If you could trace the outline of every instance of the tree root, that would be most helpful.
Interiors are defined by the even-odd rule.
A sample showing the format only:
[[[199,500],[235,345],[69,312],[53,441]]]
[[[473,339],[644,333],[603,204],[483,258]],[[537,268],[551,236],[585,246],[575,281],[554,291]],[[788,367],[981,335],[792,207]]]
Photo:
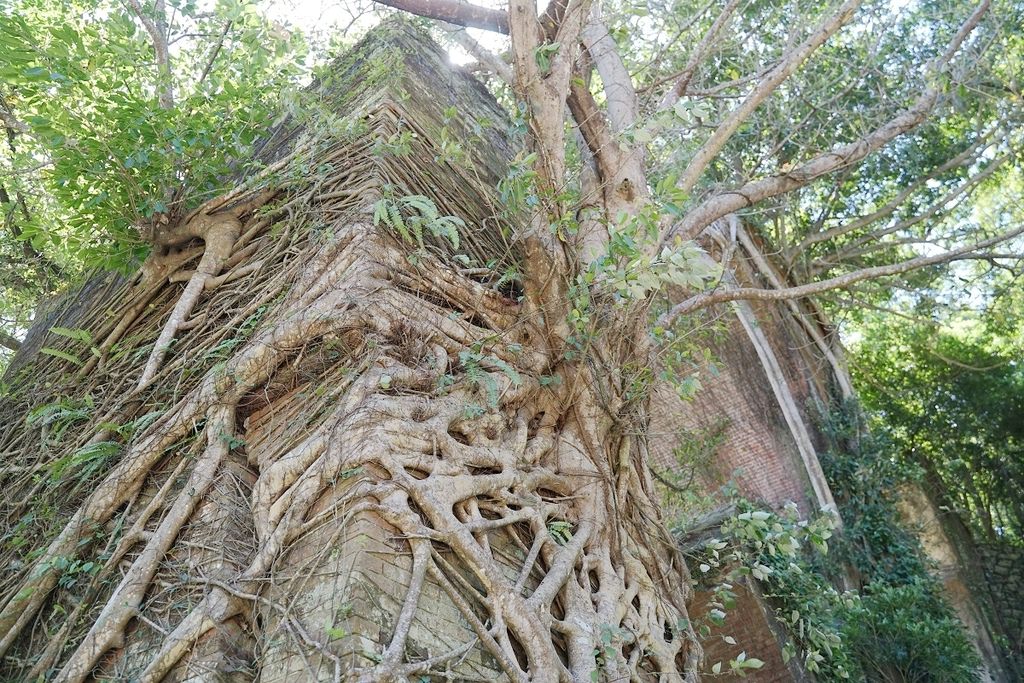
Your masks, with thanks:
[[[478,666],[497,667],[516,683],[589,679],[596,667],[609,679],[675,682],[694,679],[699,651],[684,620],[688,578],[657,519],[651,484],[642,474],[644,452],[639,425],[628,424],[616,378],[564,362],[522,343],[524,326],[517,303],[428,256],[421,272],[408,269],[406,252],[371,227],[366,206],[352,209],[336,236],[311,246],[300,241],[272,245],[242,228],[238,209],[197,214],[166,239],[169,245],[204,239],[204,254],[162,330],[135,388],[157,387],[185,361],[164,362],[170,341],[194,324],[189,340],[249,309],[225,287],[210,306],[193,317],[202,293],[261,267],[274,274],[275,309],[219,363],[181,387],[181,399],[136,437],[15,589],[0,614],[0,651],[6,651],[39,613],[61,575],[54,560],[77,557],[90,527],[108,522],[144,485],[157,493],[140,512],[133,509],[127,534],[111,554],[110,567],[127,565],[126,574],[61,669],[61,681],[83,681],[106,653],[121,646],[136,615],[167,631],[140,665],[142,681],[160,681],[225,620],[248,618],[248,603],[270,606],[256,630],[285,635],[308,663],[307,675],[399,681],[447,668],[453,678],[463,679],[459,661],[478,648],[494,658]],[[323,636],[315,605],[270,599],[276,592],[314,596],[319,566],[343,545],[342,530],[357,514],[389,529],[410,578],[371,664],[347,672],[335,638]],[[245,529],[254,536],[241,561],[207,573],[200,561],[189,580],[168,579],[159,592],[157,568],[193,551],[181,529],[227,459],[235,418],[260,390],[272,406],[283,395],[317,404],[283,440],[246,454],[256,472]],[[447,598],[444,608],[468,625],[464,636],[444,645],[441,654],[423,644],[423,608],[430,582]],[[160,594],[205,582],[205,595],[192,591],[186,613],[160,613]],[[205,419],[205,444],[195,462],[184,458],[182,445]],[[174,475],[165,480],[151,471],[165,457]],[[185,468],[190,480],[164,508]],[[115,325],[104,344],[126,332],[128,325]],[[230,251],[249,238],[244,258]],[[130,563],[124,557],[138,544],[144,544]],[[605,649],[601,629],[613,635]],[[63,644],[46,651],[58,658]]]
[[[209,372],[196,390],[151,425],[72,516],[66,525],[36,562],[30,575],[16,588],[0,612],[0,655],[5,653],[39,609],[61,575],[53,563],[59,558],[74,559],[80,551],[80,540],[92,524],[104,523],[116,509],[140,487],[149,471],[165,450],[180,439],[192,428],[193,420],[217,402],[233,401],[251,388],[267,380],[287,354],[307,341],[346,324],[350,307],[337,308],[342,297],[336,294],[325,296],[321,305],[284,316],[285,320],[251,342],[246,348],[231,359],[223,369]]]
[[[162,247],[171,246],[184,243],[191,239],[202,239],[204,243],[203,255],[195,271],[161,331],[137,384],[136,391],[140,391],[151,382],[159,368],[178,330],[188,319],[205,289],[212,289],[224,282],[215,280],[230,257],[237,241],[242,234],[243,225],[239,217],[264,205],[278,192],[274,190],[264,190],[226,210],[215,213],[202,212],[193,214],[181,225],[160,234],[157,244]]]
[[[195,273],[190,279],[159,336],[137,384],[136,390],[140,391],[153,379],[179,328],[189,318],[209,280],[218,275],[224,262],[229,256],[233,245],[241,230],[241,223],[238,218],[230,215],[194,218],[195,227],[189,229],[195,236],[204,238],[205,250]]]
[[[139,683],[159,683],[190,649],[195,642],[209,630],[229,619],[239,612],[238,599],[220,587],[214,586],[211,591],[175,628],[172,632],[164,637],[156,654],[149,662],[139,678]]]
[[[207,412],[207,448],[195,465],[188,481],[170,509],[109,600],[83,641],[61,671],[58,679],[72,683],[83,681],[100,657],[109,649],[122,646],[124,630],[129,620],[134,617],[163,556],[167,553],[182,527],[189,519],[196,506],[213,482],[220,465],[227,456],[231,436],[234,432],[234,407],[230,405],[216,405]]]

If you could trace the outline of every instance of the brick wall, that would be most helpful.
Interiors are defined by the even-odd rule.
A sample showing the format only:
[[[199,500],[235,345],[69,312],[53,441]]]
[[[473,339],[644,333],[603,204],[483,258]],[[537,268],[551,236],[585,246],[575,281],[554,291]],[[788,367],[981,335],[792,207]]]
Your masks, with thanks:
[[[703,641],[705,661],[702,673],[706,678],[725,681],[742,680],[752,683],[788,683],[802,679],[798,670],[792,669],[782,660],[780,639],[772,624],[772,619],[757,591],[743,585],[737,585],[734,589],[737,595],[735,608],[728,612],[724,623],[720,626],[711,626],[711,635]],[[759,670],[746,669],[743,676],[731,673],[729,662],[741,654],[745,653],[747,657],[760,659],[765,663]],[[708,593],[697,592],[693,601],[691,612],[695,621],[707,614],[711,597]],[[712,669],[717,662],[722,662],[721,675],[715,676]],[[727,636],[736,641],[734,645],[726,641]]]
[[[715,363],[700,368],[701,388],[692,401],[682,401],[668,385],[658,386],[652,402],[651,442],[652,462],[657,469],[670,471],[679,466],[672,450],[682,438],[693,438],[726,421],[722,440],[707,466],[697,471],[693,486],[711,491],[732,483],[741,495],[776,509],[793,500],[805,516],[815,513],[818,507],[798,446],[756,348],[730,306],[721,306],[715,311],[723,331],[708,341]],[[816,431],[817,409],[830,390],[832,370],[784,303],[752,302],[750,308],[784,376],[786,387],[800,413],[799,418],[810,435],[815,453],[825,445]],[[740,586],[735,609],[730,610],[724,626],[712,628],[712,634],[704,643],[706,676],[716,662],[723,661],[723,671],[729,671],[728,662],[742,652],[766,662],[760,671],[748,671],[743,680],[768,683],[810,680],[795,661],[784,665],[781,655],[782,634],[755,589]],[[707,623],[708,595],[698,594],[689,611],[695,623]],[[723,636],[732,636],[737,645],[727,643]],[[725,673],[726,680],[740,677]]]
[[[983,667],[980,678],[985,683],[999,683],[1020,680],[1024,667],[1024,563],[1024,549],[1004,544],[975,545],[970,533],[954,512],[942,509],[931,499],[925,489],[916,485],[908,485],[901,490],[898,505],[904,523],[915,532],[930,563],[930,571],[942,585],[943,595],[967,629],[972,643],[982,659]],[[996,634],[1002,634],[1009,639],[1009,651],[1001,645]]]
[[[333,663],[329,658],[311,658],[297,631],[300,626],[316,641],[323,642],[345,670],[370,665],[390,638],[410,581],[412,559],[405,541],[378,515],[370,511],[348,514],[353,501],[360,501],[359,486],[383,474],[362,470],[350,473],[324,492],[307,516],[321,521],[293,543],[275,569],[275,581],[263,592],[269,602],[287,606],[288,618],[275,609],[260,609],[258,620],[264,632],[270,635],[259,679],[265,683],[331,678]],[[301,437],[306,429],[304,417],[316,391],[304,385],[264,405],[245,422],[248,457],[252,463],[263,463]],[[450,597],[434,581],[426,581],[409,635],[409,650],[424,658],[440,655],[474,639],[475,634]],[[504,680],[499,668],[484,649],[473,648],[451,668],[458,680]],[[509,547],[507,551],[522,560],[517,548]]]
[[[724,440],[718,448],[710,467],[699,473],[697,485],[715,488],[731,480],[745,497],[778,507],[789,501],[795,502],[806,515],[815,510],[805,471],[795,442],[754,347],[731,310],[723,306],[720,316],[726,327],[723,340],[710,344],[715,360],[714,367],[707,365],[700,370],[701,389],[693,400],[684,401],[667,385],[659,386],[652,401],[651,448],[654,465],[664,471],[679,467],[671,451],[678,443],[681,428],[692,434],[712,429],[721,419],[726,421]],[[801,369],[802,358],[792,351],[796,346],[784,324],[767,311],[757,308],[756,313],[785,374],[797,405],[803,407],[809,403],[811,392],[808,378],[814,371],[809,368]],[[812,418],[805,411],[804,424],[812,425]]]
[[[1024,672],[1024,548],[1003,543],[991,543],[978,546],[979,554],[984,573],[985,585],[974,588],[988,592],[994,611],[993,616],[997,626],[1008,639],[1008,647],[1011,666],[1018,672]]]

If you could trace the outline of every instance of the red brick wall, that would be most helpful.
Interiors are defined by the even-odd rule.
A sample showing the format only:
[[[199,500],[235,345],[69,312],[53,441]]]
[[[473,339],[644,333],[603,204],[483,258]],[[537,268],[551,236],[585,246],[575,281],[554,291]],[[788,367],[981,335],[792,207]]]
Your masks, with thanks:
[[[789,683],[794,681],[794,676],[782,661],[780,645],[768,621],[769,617],[756,596],[741,584],[734,588],[737,595],[735,609],[729,610],[723,626],[711,626],[711,635],[702,642],[705,653],[705,662],[702,673],[705,680],[743,680],[752,683]],[[737,657],[743,651],[748,658],[756,658],[764,661],[764,666],[759,670],[746,669],[744,677],[730,673],[729,662]],[[691,607],[691,615],[696,624],[706,619],[710,594],[697,592]],[[718,662],[722,662],[721,675],[716,677],[712,676],[712,667]],[[737,642],[733,646],[723,639],[729,635]]]
[[[796,502],[804,513],[811,513],[814,507],[799,453],[754,347],[730,309],[724,308],[722,317],[728,328],[724,340],[712,345],[716,373],[708,365],[700,370],[701,388],[694,399],[683,402],[668,385],[659,387],[652,402],[651,447],[656,466],[667,470],[678,466],[671,451],[678,442],[679,428],[698,433],[711,428],[724,418],[727,422],[723,441],[717,450],[710,471],[703,472],[698,485],[715,487],[727,481],[734,482],[743,496],[777,507],[789,501]],[[785,339],[785,331],[768,315],[764,329],[788,379],[798,405],[804,404],[809,394],[808,382],[797,372],[799,360],[791,359],[788,340],[780,344],[779,337]]]
[[[793,500],[805,516],[815,513],[817,507],[800,453],[753,343],[729,306],[721,306],[717,312],[724,331],[710,342],[715,367],[703,366],[699,376],[702,386],[692,401],[682,401],[668,385],[659,386],[652,401],[651,450],[655,468],[672,471],[679,468],[672,450],[679,442],[680,429],[696,435],[708,431],[725,418],[727,425],[709,466],[699,471],[692,485],[710,491],[732,482],[742,496],[776,508]],[[755,593],[740,585],[735,608],[728,611],[724,626],[712,628],[711,636],[705,640],[705,676],[710,680],[741,678],[729,672],[712,679],[712,666],[721,661],[723,673],[729,671],[729,662],[742,652],[766,662],[761,670],[747,670],[744,680],[759,683],[802,681],[807,675],[782,663],[781,645],[771,617]],[[818,451],[824,446],[815,428],[817,408],[831,384],[831,369],[784,303],[751,302],[751,308],[785,377],[788,388]],[[710,595],[698,593],[689,610],[695,624],[707,623]],[[732,636],[737,645],[729,645],[723,637]]]
[[[702,387],[692,401],[681,401],[668,385],[657,388],[652,406],[651,445],[655,466],[669,470],[678,466],[672,453],[680,428],[699,433],[725,418],[729,422],[712,466],[704,474],[700,484],[711,489],[731,480],[743,496],[777,507],[788,501],[796,502],[804,514],[812,514],[817,508],[804,465],[757,352],[730,305],[722,305],[713,310],[722,332],[708,335],[705,342],[715,359],[713,365],[706,365],[698,371]],[[829,400],[828,388],[832,383],[832,370],[786,303],[753,301],[748,303],[774,354],[816,449],[824,446],[814,428],[819,402]],[[764,286],[742,261],[737,266],[737,277],[743,285]]]

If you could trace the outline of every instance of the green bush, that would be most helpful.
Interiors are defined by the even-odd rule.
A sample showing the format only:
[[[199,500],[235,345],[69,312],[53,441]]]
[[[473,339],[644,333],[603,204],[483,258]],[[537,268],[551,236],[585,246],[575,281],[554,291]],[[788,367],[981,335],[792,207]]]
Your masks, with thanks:
[[[872,584],[860,598],[850,601],[845,609],[842,637],[846,649],[859,663],[866,681],[890,683],[932,682],[937,683],[958,683],[978,680],[979,658],[965,636],[963,626],[936,592],[936,585],[927,579],[901,585]]]

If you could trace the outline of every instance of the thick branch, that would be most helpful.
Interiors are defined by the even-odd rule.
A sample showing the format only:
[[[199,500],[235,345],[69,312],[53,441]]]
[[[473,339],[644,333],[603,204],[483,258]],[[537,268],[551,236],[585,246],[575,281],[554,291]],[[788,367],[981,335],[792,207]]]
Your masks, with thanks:
[[[893,241],[881,239],[895,233],[901,233],[938,214],[954,202],[964,200],[984,181],[993,175],[1010,158],[1005,156],[997,159],[988,165],[985,169],[945,194],[931,204],[923,211],[882,229],[877,229],[852,241],[828,257],[814,261],[814,268],[829,268],[844,260],[855,258],[871,252],[904,244],[923,243],[929,240],[911,237]]]
[[[672,235],[677,234],[686,239],[693,239],[706,227],[719,218],[748,207],[760,201],[796,190],[823,176],[856,163],[897,137],[915,128],[923,122],[934,107],[939,97],[940,89],[932,85],[922,93],[912,106],[859,140],[820,154],[789,172],[747,183],[739,188],[718,193],[706,200],[692,211],[672,230],[667,230],[658,246],[658,250],[665,246]],[[941,57],[927,67],[926,74],[930,80],[936,78],[978,23],[990,4],[989,0],[985,0],[963,24]]]
[[[21,347],[21,343],[18,339],[0,329],[0,345],[12,351],[18,351]]]
[[[622,149],[614,136],[608,121],[601,111],[588,88],[576,81],[571,81],[567,104],[596,163],[599,187],[604,200],[604,210],[611,220],[624,212],[629,215],[635,214],[638,206],[647,195],[647,184],[641,148]]]
[[[693,50],[683,70],[678,76],[673,86],[665,95],[658,109],[663,110],[673,106],[676,101],[685,94],[696,70],[706,56],[711,46],[716,42],[718,35],[730,19],[739,5],[740,0],[731,0],[726,6],[712,24],[708,31]]]
[[[26,133],[30,130],[27,125],[15,117],[14,115],[4,108],[0,106],[0,122],[9,130],[20,133]]]
[[[913,129],[925,120],[938,98],[938,90],[928,89],[918,99],[913,106],[861,139],[817,156],[789,172],[750,182],[738,188],[721,192],[706,200],[687,215],[671,233],[680,235],[685,239],[693,239],[706,227],[716,220],[726,215],[746,208],[760,201],[796,190],[823,176],[846,167],[863,159],[897,137]],[[661,246],[667,242],[667,234]]]
[[[846,0],[838,10],[830,16],[796,49],[784,57],[780,63],[768,73],[765,79],[758,83],[741,104],[733,110],[694,156],[680,178],[678,185],[681,189],[688,192],[694,187],[706,167],[722,149],[726,143],[759,105],[801,66],[809,57],[847,22],[860,4],[861,0]]]
[[[173,81],[167,38],[164,7],[164,0],[157,0],[154,9],[154,17],[149,16],[143,8],[139,0],[127,0],[130,6],[151,38],[157,63],[159,76],[163,83],[158,95],[161,108],[169,110],[174,108]]]
[[[617,133],[621,133],[636,123],[639,109],[636,92],[629,73],[624,64],[616,44],[599,14],[599,8],[595,7],[593,14],[582,32],[582,40],[601,77],[607,103],[609,121],[613,130]]]
[[[570,91],[567,103],[589,150],[594,157],[602,182],[607,182],[615,175],[615,169],[619,162],[618,149],[607,122],[588,88],[581,83],[573,81],[570,85]]]
[[[471,55],[477,59],[479,64],[487,69],[507,83],[512,84],[514,78],[511,67],[497,55],[483,47],[471,36],[467,32],[463,26],[441,22],[441,28],[447,33],[449,37],[461,46]]]
[[[380,4],[424,17],[443,21],[460,26],[481,29],[505,34],[509,34],[509,24],[507,12],[487,8],[458,0],[375,0]]]
[[[986,135],[974,144],[921,177],[900,191],[890,202],[873,212],[829,229],[810,233],[793,249],[793,255],[798,254],[815,244],[832,239],[867,226],[891,215],[916,191],[932,179],[957,167],[970,164],[977,159],[997,141]]]

